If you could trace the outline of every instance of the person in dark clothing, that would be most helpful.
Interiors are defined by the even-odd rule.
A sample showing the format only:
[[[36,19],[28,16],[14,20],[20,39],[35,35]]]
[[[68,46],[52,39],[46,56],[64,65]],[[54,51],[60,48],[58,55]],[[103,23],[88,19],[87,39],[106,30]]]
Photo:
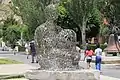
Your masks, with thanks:
[[[13,50],[13,54],[16,55],[15,49],[16,45],[14,43],[12,46]]]
[[[32,58],[32,62],[30,63],[34,63],[34,59],[36,55],[36,51],[34,42],[31,42],[30,45],[31,54]],[[37,63],[38,63],[37,59],[36,62]]]

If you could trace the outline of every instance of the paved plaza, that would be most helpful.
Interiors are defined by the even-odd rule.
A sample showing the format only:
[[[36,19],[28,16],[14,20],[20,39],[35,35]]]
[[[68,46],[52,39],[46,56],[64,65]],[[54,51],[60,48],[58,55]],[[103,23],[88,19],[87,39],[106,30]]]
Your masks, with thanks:
[[[19,53],[15,55],[11,54],[13,53],[7,52],[2,52],[1,50],[0,54],[0,58],[7,58],[23,62],[25,64],[19,64],[5,65],[1,65],[0,68],[0,75],[8,73],[6,74],[18,74],[18,73],[20,74],[25,73],[27,70],[31,69],[35,69],[40,67],[39,66],[37,63],[31,63],[31,56],[29,56],[29,59],[27,59],[25,54],[23,53]],[[102,66],[102,70],[101,80],[103,80],[102,78],[104,78],[104,80],[110,79],[108,80],[119,80],[120,78],[119,73],[120,75],[120,64],[103,64]],[[94,63],[92,63],[92,69],[95,69]],[[114,78],[111,78],[112,77]]]

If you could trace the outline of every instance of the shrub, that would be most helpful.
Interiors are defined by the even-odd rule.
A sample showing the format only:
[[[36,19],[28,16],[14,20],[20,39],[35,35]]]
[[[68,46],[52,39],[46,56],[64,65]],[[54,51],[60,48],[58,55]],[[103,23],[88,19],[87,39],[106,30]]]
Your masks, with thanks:
[[[18,46],[18,50],[21,51],[25,51],[25,47],[23,46]]]
[[[96,44],[89,44],[87,45],[91,47],[90,48],[94,51],[96,48]],[[101,44],[100,43],[100,47],[103,51],[107,46],[108,45]],[[81,49],[83,47],[81,44]]]

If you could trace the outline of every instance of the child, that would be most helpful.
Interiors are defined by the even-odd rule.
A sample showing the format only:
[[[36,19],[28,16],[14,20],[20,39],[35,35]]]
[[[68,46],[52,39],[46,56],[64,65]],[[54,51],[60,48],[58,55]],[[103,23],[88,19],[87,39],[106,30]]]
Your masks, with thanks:
[[[85,52],[85,56],[87,63],[87,68],[90,69],[91,65],[90,64],[92,60],[93,52],[94,51],[89,48],[91,47],[87,47],[87,50]]]

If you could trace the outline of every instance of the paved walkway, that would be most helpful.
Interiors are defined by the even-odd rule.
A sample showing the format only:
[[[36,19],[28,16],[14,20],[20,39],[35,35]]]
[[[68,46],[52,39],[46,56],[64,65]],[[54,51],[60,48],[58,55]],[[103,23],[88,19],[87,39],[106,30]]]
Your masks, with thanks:
[[[28,64],[11,64],[9,65],[0,65],[0,75],[15,75],[15,74],[19,75],[23,74],[28,70],[32,69],[36,69],[36,67],[34,67]]]
[[[101,75],[100,78],[100,80],[120,80],[120,79],[111,77]]]
[[[8,65],[0,65],[0,75],[11,74],[22,74],[26,72],[27,70],[31,69],[35,69],[39,67],[39,65],[35,63],[33,65],[31,62],[31,55],[28,60],[27,58],[26,60],[26,55],[25,55],[22,53],[21,53],[14,55],[11,53],[12,54],[7,54],[7,51],[6,54],[4,54],[0,52],[0,58],[9,58],[15,60],[24,62],[24,64],[20,64]],[[117,64],[113,65],[102,65],[102,69],[103,75],[101,75],[101,80],[120,80],[120,79],[116,79],[119,78],[120,78],[119,73],[120,75],[120,64],[116,65]],[[94,63],[93,62],[92,67],[94,70],[95,68]],[[110,78],[112,77],[117,77],[115,78]]]
[[[0,65],[0,75],[19,75],[27,73],[25,72],[28,71],[30,69],[35,69],[37,68],[27,64],[13,64],[11,65]],[[120,79],[115,78],[101,75],[100,78],[100,80],[120,80]],[[18,79],[21,80],[28,80],[26,79]],[[16,80],[18,80],[17,78]]]
[[[30,69],[35,69],[37,68],[27,64],[13,64],[11,65],[0,65],[0,75],[19,75],[27,73],[25,72],[28,71]],[[120,79],[115,78],[101,75],[100,78],[100,80],[120,80]],[[24,79],[18,79],[21,80],[28,80],[26,79],[22,78]],[[16,79],[14,80],[19,80],[17,79]]]
[[[15,55],[11,53],[9,55],[6,51],[6,54],[0,52],[0,58],[7,58],[18,61],[25,63],[23,64],[28,64],[34,67],[39,67],[39,65],[35,63],[31,63],[31,56],[29,56],[29,59],[27,59],[25,54],[23,53],[19,53]]]

